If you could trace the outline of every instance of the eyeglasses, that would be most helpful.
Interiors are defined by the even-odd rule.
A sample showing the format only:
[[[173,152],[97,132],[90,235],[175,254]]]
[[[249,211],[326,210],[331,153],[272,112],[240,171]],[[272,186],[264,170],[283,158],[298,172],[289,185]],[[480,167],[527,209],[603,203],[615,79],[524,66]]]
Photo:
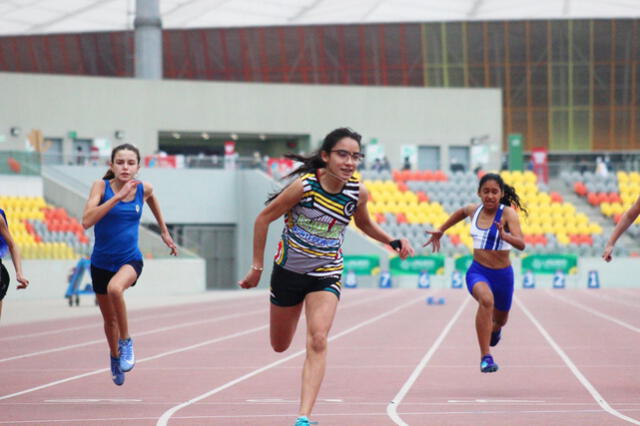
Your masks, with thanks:
[[[354,162],[358,163],[362,161],[364,159],[365,155],[361,153],[358,152],[352,153],[346,150],[342,150],[341,149],[337,150],[332,150],[331,152],[337,153],[340,158],[342,159],[346,159],[350,156]]]

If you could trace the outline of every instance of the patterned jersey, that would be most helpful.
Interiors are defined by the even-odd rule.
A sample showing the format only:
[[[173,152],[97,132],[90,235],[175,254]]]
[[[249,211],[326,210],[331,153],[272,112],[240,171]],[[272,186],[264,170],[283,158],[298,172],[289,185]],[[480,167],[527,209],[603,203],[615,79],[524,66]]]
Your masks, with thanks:
[[[489,228],[480,228],[477,223],[480,214],[484,205],[480,204],[473,216],[471,223],[471,234],[473,241],[473,249],[498,250],[509,250],[513,247],[508,243],[500,238],[500,234],[496,225],[495,222],[500,222],[505,206],[504,204],[500,204],[497,210],[493,220]]]
[[[274,261],[282,267],[293,272],[319,277],[341,275],[343,267],[343,261],[341,248],[344,238],[344,233],[357,206],[359,194],[359,181],[353,177],[344,185],[342,190],[336,194],[332,194],[324,190],[320,184],[317,173],[308,173],[300,177],[303,183],[304,191],[302,198],[285,216],[285,225]]]

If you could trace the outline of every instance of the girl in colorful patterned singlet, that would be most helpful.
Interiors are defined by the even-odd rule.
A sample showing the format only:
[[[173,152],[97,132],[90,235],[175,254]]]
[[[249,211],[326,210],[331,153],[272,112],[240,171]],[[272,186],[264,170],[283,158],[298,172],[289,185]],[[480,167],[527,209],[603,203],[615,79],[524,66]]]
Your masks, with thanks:
[[[243,288],[254,288],[259,282],[263,268],[264,248],[269,224],[284,215],[285,225],[275,258],[271,280],[270,338],[273,349],[278,352],[286,351],[292,340],[304,304],[307,321],[307,345],[302,377],[301,401],[296,426],[307,425],[325,372],[327,340],[341,293],[341,276],[343,268],[342,245],[346,228],[353,216],[356,226],[373,239],[392,246],[403,259],[414,253],[407,239],[395,240],[371,220],[367,209],[368,191],[353,175],[364,156],[361,152],[360,135],[348,128],[338,128],[327,135],[320,150],[310,157],[287,155],[303,164],[288,176],[299,176],[281,192],[270,197],[265,208],[256,219],[254,228],[253,263],[247,275],[239,284]]]
[[[94,182],[83,215],[83,227],[87,229],[94,225],[95,242],[91,258],[91,274],[93,286],[104,321],[104,330],[110,350],[112,380],[117,385],[123,385],[125,378],[124,373],[130,371],[135,365],[133,342],[129,334],[124,291],[135,285],[142,271],[143,265],[142,255],[138,247],[138,231],[143,206],[146,201],[154,215],[161,231],[161,238],[170,249],[170,255],[177,255],[176,247],[165,223],[156,197],[150,184],[135,179],[140,167],[140,153],[134,145],[122,144],[112,150],[110,168],[102,179]]]
[[[513,188],[505,183],[499,174],[485,174],[480,180],[478,190],[481,203],[466,206],[453,213],[439,229],[426,232],[431,235],[425,246],[432,244],[433,251],[437,252],[440,247],[440,239],[446,230],[467,217],[471,217],[471,235],[473,239],[473,261],[466,274],[467,289],[479,304],[476,316],[476,329],[481,355],[480,370],[484,373],[494,372],[499,369],[490,352],[490,347],[497,345],[501,337],[501,329],[506,324],[511,306],[514,287],[513,272],[509,258],[510,248],[524,250],[525,244],[521,230],[518,215],[512,205],[526,212],[522,207],[518,196]]]
[[[11,235],[8,226],[8,222],[4,210],[0,209],[0,316],[2,311],[3,300],[6,294],[10,284],[10,277],[6,268],[2,263],[1,258],[9,251],[16,273],[16,279],[18,282],[17,289],[23,289],[27,288],[29,281],[23,276],[20,252]]]

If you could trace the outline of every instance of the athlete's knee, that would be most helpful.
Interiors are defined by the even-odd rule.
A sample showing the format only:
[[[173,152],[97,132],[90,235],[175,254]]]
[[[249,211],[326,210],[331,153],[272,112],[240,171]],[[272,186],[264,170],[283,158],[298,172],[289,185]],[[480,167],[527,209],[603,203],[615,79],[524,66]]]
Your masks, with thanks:
[[[486,309],[491,309],[491,311],[494,307],[494,300],[492,296],[490,295],[483,295],[478,298],[478,301],[480,305],[480,306]]]
[[[107,288],[107,293],[110,298],[118,297],[122,296],[123,292],[122,288],[118,286],[109,285]]]
[[[327,347],[327,333],[323,332],[314,332],[309,335],[308,340],[308,348],[315,352],[324,352]]]

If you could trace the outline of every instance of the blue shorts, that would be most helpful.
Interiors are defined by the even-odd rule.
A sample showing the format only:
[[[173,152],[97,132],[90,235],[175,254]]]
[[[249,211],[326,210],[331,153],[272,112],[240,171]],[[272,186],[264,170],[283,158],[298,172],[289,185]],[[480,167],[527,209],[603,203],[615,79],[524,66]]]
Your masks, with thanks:
[[[501,269],[492,269],[484,266],[475,261],[473,261],[466,274],[466,282],[469,293],[472,294],[473,287],[478,282],[485,282],[489,285],[494,297],[494,303],[495,309],[502,311],[509,311],[511,307],[514,289],[514,278],[512,266]]]

